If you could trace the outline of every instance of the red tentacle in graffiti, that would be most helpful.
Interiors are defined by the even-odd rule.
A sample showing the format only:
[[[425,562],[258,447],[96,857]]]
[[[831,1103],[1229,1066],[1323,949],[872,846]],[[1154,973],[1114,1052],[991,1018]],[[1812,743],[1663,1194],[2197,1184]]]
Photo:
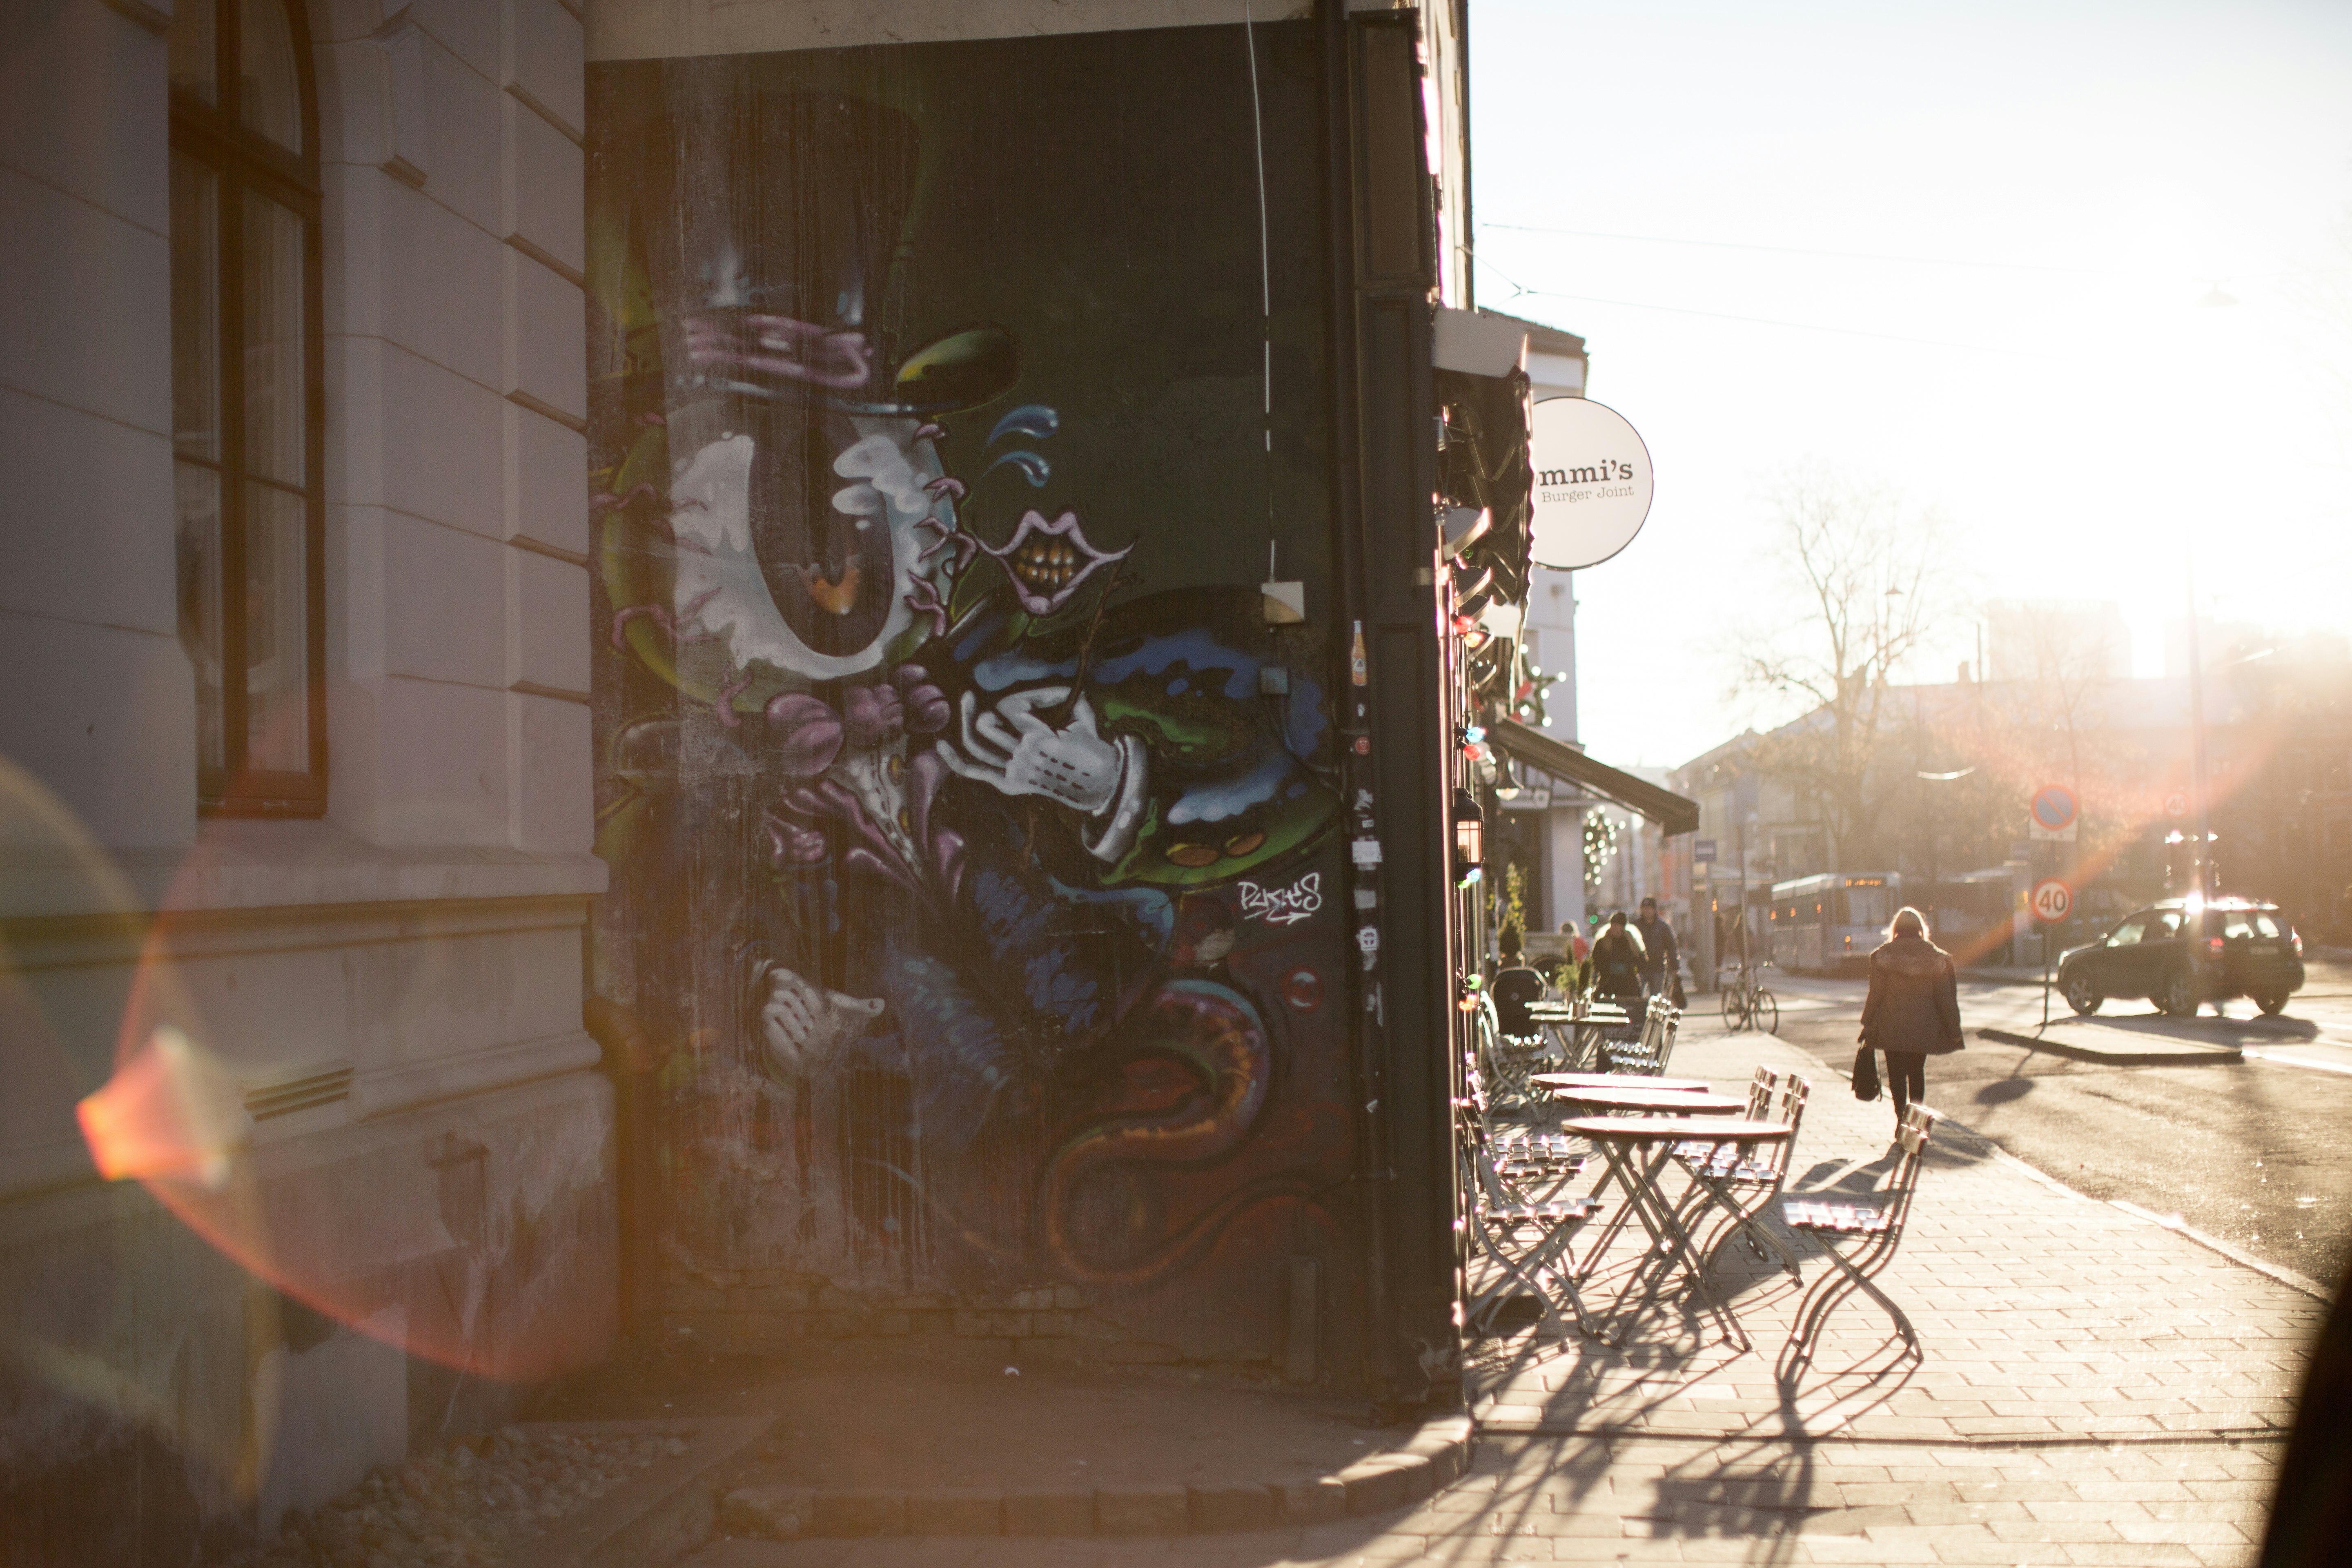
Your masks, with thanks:
[[[625,509],[640,498],[658,500],[660,496],[649,481],[641,481],[624,493],[599,492],[590,500],[592,516],[612,510]]]
[[[967,493],[967,488],[963,481],[951,476],[942,476],[929,481],[925,487],[927,493],[935,496],[944,493],[958,500],[963,500]]]
[[[750,687],[753,678],[747,672],[721,687],[714,703],[718,718],[724,727],[732,728],[740,727],[740,721],[732,709],[732,701],[735,696]]]
[[[721,591],[714,587],[688,603],[681,616],[674,617],[666,607],[655,605],[628,605],[614,612],[611,634],[612,646],[618,651],[625,648],[625,631],[629,622],[638,618],[646,618],[670,636],[674,647],[683,647],[697,643],[718,640],[715,633],[679,634],[678,626],[682,620],[691,620],[707,603]]]
[[[666,417],[658,412],[647,411],[638,416],[638,423],[652,427],[666,427],[667,423]]]
[[[1262,1023],[1238,996],[1222,986],[1192,980],[1171,983],[1147,1002],[1133,1027],[1143,1038],[1138,1052],[1171,1057],[1187,1063],[1206,1079],[1206,1091],[1172,1116],[1118,1116],[1097,1122],[1066,1142],[1047,1171],[1042,1200],[1046,1247],[1056,1264],[1072,1279],[1104,1285],[1139,1285],[1162,1277],[1196,1255],[1243,1206],[1304,1189],[1289,1178],[1249,1184],[1222,1198],[1171,1237],[1117,1263],[1097,1260],[1074,1233],[1075,1200],[1087,1177],[1112,1165],[1133,1163],[1202,1164],[1239,1149],[1262,1111],[1271,1079],[1271,1055]]]
[[[914,526],[919,529],[930,528],[939,532],[940,538],[919,552],[918,563],[927,561],[942,550],[952,550],[956,557],[949,568],[950,575],[959,575],[978,552],[980,547],[976,539],[942,520],[928,516],[918,520]]]
[[[932,635],[939,636],[946,632],[949,623],[946,605],[931,584],[924,578],[912,578],[909,583],[908,592],[903,595],[903,602],[919,616],[929,616],[934,622]]]

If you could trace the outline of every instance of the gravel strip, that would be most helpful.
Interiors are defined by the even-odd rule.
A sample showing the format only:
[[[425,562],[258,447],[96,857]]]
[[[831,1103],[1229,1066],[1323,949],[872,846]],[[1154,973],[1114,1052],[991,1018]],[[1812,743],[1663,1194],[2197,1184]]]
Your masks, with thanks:
[[[661,1458],[685,1453],[687,1445],[679,1437],[532,1436],[508,1426],[477,1447],[462,1444],[372,1471],[363,1481],[310,1514],[289,1510],[276,1545],[247,1549],[222,1561],[221,1568],[484,1568],[503,1563],[555,1520],[586,1506]]]

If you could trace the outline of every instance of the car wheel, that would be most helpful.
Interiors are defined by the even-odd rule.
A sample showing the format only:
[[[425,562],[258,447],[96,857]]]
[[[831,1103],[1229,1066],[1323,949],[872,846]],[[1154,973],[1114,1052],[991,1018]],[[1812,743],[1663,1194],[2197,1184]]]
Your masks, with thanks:
[[[2158,999],[2158,1006],[2164,1013],[2178,1017],[2192,1017],[2198,1010],[2199,999],[2194,977],[2188,966],[2184,965],[2171,973]]]
[[[2089,983],[2086,976],[2079,973],[2068,978],[2061,987],[2063,995],[2074,1012],[2079,1016],[2087,1016],[2096,1013],[2104,999]]]
[[[2257,995],[2253,999],[2261,1013],[2266,1016],[2273,1016],[2282,1013],[2289,999],[2287,993]]]

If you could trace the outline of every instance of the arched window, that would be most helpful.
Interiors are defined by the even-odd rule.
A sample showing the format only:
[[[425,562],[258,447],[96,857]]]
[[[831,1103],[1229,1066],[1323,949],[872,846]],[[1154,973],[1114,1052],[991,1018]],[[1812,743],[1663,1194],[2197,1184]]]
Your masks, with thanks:
[[[288,0],[177,0],[170,33],[173,405],[181,635],[196,667],[199,793],[204,810],[237,814],[313,815],[324,809],[322,381],[317,121],[304,18]]]

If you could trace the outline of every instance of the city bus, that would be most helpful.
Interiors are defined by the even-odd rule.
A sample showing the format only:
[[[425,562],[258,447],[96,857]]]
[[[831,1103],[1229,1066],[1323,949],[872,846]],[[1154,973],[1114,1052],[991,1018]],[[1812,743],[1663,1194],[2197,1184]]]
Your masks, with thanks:
[[[1784,971],[1826,973],[1860,969],[1881,942],[1900,901],[1900,875],[1890,872],[1822,874],[1774,884],[1766,920],[1772,963]]]

